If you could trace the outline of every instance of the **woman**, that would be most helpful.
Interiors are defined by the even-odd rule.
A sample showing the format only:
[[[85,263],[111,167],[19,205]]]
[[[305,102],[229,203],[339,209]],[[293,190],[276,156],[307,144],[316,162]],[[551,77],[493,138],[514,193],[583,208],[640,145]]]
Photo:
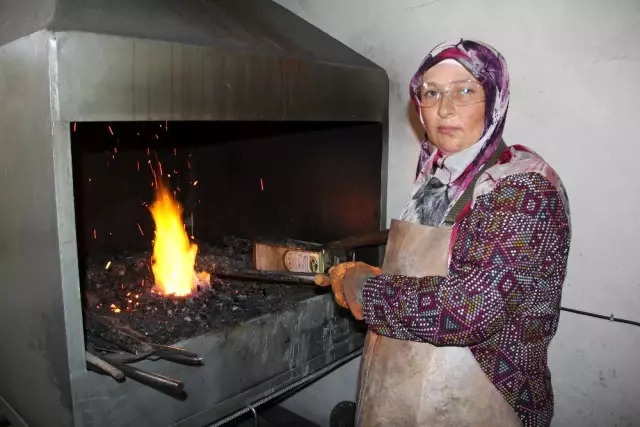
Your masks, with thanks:
[[[469,40],[458,40],[438,45],[422,63],[410,83],[410,96],[426,132],[412,195],[399,221],[393,221],[382,270],[359,262],[340,264],[330,271],[331,284],[337,301],[350,308],[355,317],[366,321],[369,331],[361,368],[358,426],[462,425],[550,426],[554,404],[550,373],[547,364],[547,350],[558,324],[562,285],[565,275],[570,242],[569,204],[561,182],[554,170],[534,152],[520,145],[505,147],[502,138],[509,101],[509,79],[504,58],[489,45]]]

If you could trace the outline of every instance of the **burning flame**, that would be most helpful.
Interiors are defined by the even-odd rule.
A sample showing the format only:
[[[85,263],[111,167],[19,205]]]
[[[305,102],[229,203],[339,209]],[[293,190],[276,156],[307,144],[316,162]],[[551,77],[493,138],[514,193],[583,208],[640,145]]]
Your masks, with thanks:
[[[158,292],[166,295],[181,296],[189,295],[193,291],[197,283],[193,281],[196,274],[194,268],[195,260],[198,249],[197,245],[190,242],[182,219],[182,208],[178,202],[174,200],[170,191],[160,182],[156,187],[156,198],[153,204],[149,208],[155,222],[156,231],[153,249],[152,268]]]

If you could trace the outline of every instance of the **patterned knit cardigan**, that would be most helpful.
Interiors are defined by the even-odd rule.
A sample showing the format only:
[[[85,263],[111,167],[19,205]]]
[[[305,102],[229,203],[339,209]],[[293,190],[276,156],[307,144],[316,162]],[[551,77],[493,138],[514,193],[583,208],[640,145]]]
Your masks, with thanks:
[[[363,310],[368,327],[377,334],[398,339],[430,343],[437,346],[451,345],[468,347],[483,370],[519,416],[525,427],[548,427],[553,416],[554,400],[547,360],[548,346],[558,327],[562,286],[565,277],[571,236],[568,203],[563,186],[553,169],[532,151],[522,146],[511,146],[500,158],[498,164],[487,170],[476,185],[472,202],[461,213],[454,227],[447,276],[418,278],[385,274],[371,278],[365,285],[363,292]]]

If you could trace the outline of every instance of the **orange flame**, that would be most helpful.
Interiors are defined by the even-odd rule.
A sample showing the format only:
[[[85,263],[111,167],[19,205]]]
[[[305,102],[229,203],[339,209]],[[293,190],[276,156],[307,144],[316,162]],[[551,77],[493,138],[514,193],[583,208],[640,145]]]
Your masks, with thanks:
[[[178,202],[174,200],[170,191],[160,182],[156,187],[156,198],[153,204],[149,208],[155,222],[155,236],[152,261],[152,268],[158,292],[166,295],[181,296],[189,295],[194,289],[196,285],[194,281],[195,272],[194,268],[195,260],[198,249],[197,245],[190,242],[182,219],[182,208]]]

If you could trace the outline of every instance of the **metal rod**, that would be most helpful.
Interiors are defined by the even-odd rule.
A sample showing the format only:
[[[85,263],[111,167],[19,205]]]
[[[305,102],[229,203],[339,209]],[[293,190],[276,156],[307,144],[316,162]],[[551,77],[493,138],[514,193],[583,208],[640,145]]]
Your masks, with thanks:
[[[389,229],[378,230],[358,235],[349,236],[339,240],[327,243],[323,246],[328,250],[349,249],[353,249],[361,247],[385,245],[388,239]]]
[[[293,274],[289,274],[281,272],[276,272],[256,270],[215,270],[211,276],[232,279],[256,281],[261,282],[272,282],[284,284],[290,284],[315,285],[314,280],[315,274],[303,274],[297,273]]]
[[[85,355],[87,364],[92,366],[101,371],[109,375],[117,381],[123,381],[126,375],[119,369],[114,366],[110,363],[95,355],[85,350]]]
[[[585,316],[597,318],[610,321],[615,322],[623,323],[636,326],[640,326],[640,322],[632,321],[630,320],[617,318],[612,314],[608,316],[593,313],[574,309],[563,307],[561,307],[561,310],[572,313]]]
[[[181,381],[159,374],[143,370],[130,364],[121,363],[117,361],[107,359],[109,363],[113,364],[118,369],[124,373],[126,377],[148,386],[164,393],[177,397],[182,397],[184,394],[184,385]]]
[[[259,427],[259,418],[256,410],[253,406],[249,405],[248,406],[249,410],[251,411],[253,416],[254,422],[254,427]]]

